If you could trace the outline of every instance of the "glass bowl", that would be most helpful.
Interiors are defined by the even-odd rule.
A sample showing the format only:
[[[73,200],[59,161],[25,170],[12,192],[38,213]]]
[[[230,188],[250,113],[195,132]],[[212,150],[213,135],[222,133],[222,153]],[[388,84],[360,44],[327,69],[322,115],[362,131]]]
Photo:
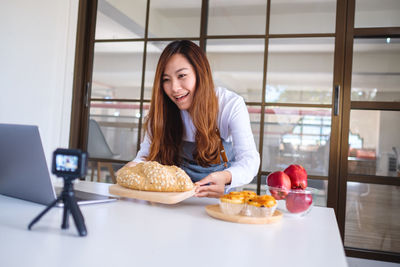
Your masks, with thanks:
[[[316,193],[317,193],[317,189],[309,187],[305,189],[290,189],[288,190],[274,187],[266,186],[266,193],[273,196],[277,201],[277,208],[283,212],[285,216],[301,217],[304,216],[310,212],[313,206],[314,201]]]

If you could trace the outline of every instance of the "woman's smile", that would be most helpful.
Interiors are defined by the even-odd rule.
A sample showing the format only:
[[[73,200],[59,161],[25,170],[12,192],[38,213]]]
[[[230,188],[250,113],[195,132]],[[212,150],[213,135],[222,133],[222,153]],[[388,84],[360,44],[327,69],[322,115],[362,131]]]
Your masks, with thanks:
[[[186,100],[188,95],[191,93],[189,92],[185,93],[187,94],[183,94],[175,97],[176,101],[178,102],[182,102]]]

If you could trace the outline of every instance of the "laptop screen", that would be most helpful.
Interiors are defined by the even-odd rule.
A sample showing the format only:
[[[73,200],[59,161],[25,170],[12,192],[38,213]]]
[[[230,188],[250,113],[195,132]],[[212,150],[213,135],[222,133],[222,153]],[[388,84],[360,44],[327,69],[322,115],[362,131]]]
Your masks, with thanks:
[[[18,198],[47,205],[51,203],[55,198],[55,193],[51,181],[41,141],[38,126],[6,124],[0,124],[0,194]]]
[[[56,195],[49,172],[38,128],[38,126],[9,124],[0,124],[0,194],[46,205],[48,205],[56,199]],[[75,196],[79,204],[88,204],[115,201],[117,198],[75,190]],[[58,206],[63,206],[60,202]]]

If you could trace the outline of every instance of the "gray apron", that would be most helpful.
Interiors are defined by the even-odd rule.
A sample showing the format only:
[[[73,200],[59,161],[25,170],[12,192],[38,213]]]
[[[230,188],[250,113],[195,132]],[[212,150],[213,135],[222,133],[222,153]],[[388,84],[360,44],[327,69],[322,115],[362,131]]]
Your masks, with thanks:
[[[196,182],[202,179],[211,173],[218,171],[222,171],[227,168],[231,167],[231,162],[234,161],[234,156],[232,142],[226,142],[221,138],[228,160],[227,167],[221,156],[221,163],[216,164],[212,164],[207,167],[202,167],[196,163],[193,157],[193,153],[196,148],[195,142],[182,141],[182,162],[180,167],[187,173],[193,182]]]

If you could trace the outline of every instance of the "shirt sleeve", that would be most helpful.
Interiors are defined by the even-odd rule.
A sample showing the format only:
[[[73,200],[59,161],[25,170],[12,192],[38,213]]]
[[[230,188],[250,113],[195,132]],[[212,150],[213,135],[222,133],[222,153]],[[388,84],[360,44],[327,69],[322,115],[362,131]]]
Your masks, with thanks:
[[[225,189],[228,191],[234,188],[250,183],[255,176],[257,175],[260,163],[260,157],[256,147],[251,127],[249,115],[248,111],[243,99],[240,97],[231,108],[228,119],[228,127],[232,137],[233,147],[235,158],[230,167],[226,169],[232,173],[232,180],[230,185]]]
[[[146,159],[149,153],[150,149],[150,140],[148,135],[146,131],[146,133],[144,139],[141,144],[140,147],[140,149],[137,154],[135,159],[132,161],[137,162],[141,162],[146,161]]]

